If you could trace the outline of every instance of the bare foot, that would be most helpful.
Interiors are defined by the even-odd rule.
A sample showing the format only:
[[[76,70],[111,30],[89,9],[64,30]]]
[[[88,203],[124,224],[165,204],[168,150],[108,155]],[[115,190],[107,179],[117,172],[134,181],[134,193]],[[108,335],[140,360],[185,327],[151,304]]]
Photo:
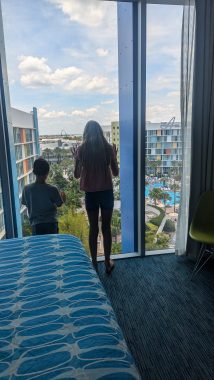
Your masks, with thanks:
[[[106,273],[109,274],[111,273],[115,266],[114,262],[112,261],[114,260],[110,260],[107,262],[105,262],[106,269]]]

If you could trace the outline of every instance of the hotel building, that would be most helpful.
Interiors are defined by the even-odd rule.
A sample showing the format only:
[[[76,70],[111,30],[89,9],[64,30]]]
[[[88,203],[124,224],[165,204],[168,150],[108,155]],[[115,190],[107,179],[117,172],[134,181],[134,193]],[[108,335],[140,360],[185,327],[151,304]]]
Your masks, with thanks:
[[[153,173],[154,169],[150,163],[151,162],[156,162],[156,173],[159,175],[169,175],[171,170],[177,169],[177,172],[179,172],[182,164],[182,146],[181,127],[180,123],[172,122],[174,123],[153,123],[147,122],[146,125],[146,170],[147,174]]]
[[[17,178],[18,184],[18,194],[20,207],[20,211],[22,219],[26,212],[26,207],[21,204],[21,200],[22,192],[24,186],[34,181],[33,168],[33,162],[40,154],[39,141],[37,111],[35,107],[32,112],[28,113],[11,107],[11,116],[13,132],[13,138],[15,151],[16,163]],[[3,211],[3,203],[1,185],[0,188],[0,239],[4,237],[5,233]]]

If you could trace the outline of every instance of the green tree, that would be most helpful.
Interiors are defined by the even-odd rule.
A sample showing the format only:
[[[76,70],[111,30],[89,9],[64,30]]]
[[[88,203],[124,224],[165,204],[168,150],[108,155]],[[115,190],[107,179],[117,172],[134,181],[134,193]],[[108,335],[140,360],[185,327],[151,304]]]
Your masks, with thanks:
[[[73,179],[74,165],[73,159],[72,159],[68,157],[67,157],[63,159],[59,166],[62,172],[66,177],[69,180]]]
[[[67,185],[65,189],[66,197],[66,205],[72,209],[74,211],[80,208],[81,208],[82,203],[81,200],[84,195],[82,191],[80,191],[79,182],[79,181],[73,178],[73,180],[70,180]]]
[[[87,252],[89,252],[89,246],[88,242],[89,228],[87,218],[84,212],[75,212],[68,208],[65,208],[64,211],[63,215],[60,216],[58,220],[59,222],[59,233],[64,234],[70,234],[75,236],[79,238],[82,242]]]
[[[181,179],[182,167],[182,162],[180,161],[172,161],[172,166],[169,171],[169,177],[175,181],[179,181],[180,183]]]
[[[167,219],[163,229],[164,232],[166,232],[170,233],[175,232],[175,224],[172,220],[168,219]]]
[[[63,150],[61,148],[57,147],[53,150],[53,153],[54,155],[57,159],[57,163],[60,164],[63,158]]]
[[[122,244],[120,243],[112,243],[112,251],[111,249],[112,254],[118,254],[122,252]]]
[[[156,235],[153,231],[147,231],[145,235],[146,249],[147,250],[149,251],[154,250],[158,250],[167,249],[169,246],[170,237],[166,234],[165,233],[161,233]]]
[[[22,227],[23,236],[25,237],[27,236],[31,236],[32,234],[32,229],[30,224],[29,219],[26,215],[23,220]]]
[[[115,200],[120,200],[120,177],[115,177],[114,179],[113,177],[114,192],[114,194]]]
[[[48,148],[47,148],[45,149],[44,149],[42,153],[42,157],[48,161],[49,163],[50,161],[50,157],[52,153],[52,150]]]
[[[147,159],[146,160],[146,167],[148,172],[151,172],[151,170],[156,177],[159,170],[157,169],[159,168],[160,170],[161,164],[161,160],[157,160],[155,161]],[[147,169],[149,168],[150,170]]]
[[[146,249],[147,251],[154,250],[156,248],[155,243],[155,234],[154,232],[149,230],[150,231],[146,231],[145,236]]]
[[[53,164],[50,168],[50,173],[48,178],[48,182],[58,187],[58,189],[62,190],[64,191],[68,185],[69,182],[68,181],[63,175],[63,172],[60,166],[61,165]]]
[[[171,201],[171,197],[167,192],[163,192],[162,196],[161,200],[162,199],[164,204],[165,210],[166,212],[167,201]]]
[[[160,177],[160,181],[164,184],[163,185],[165,188],[167,184],[167,178],[166,177],[162,177],[161,179]]]
[[[170,184],[170,188],[173,192],[173,199],[174,207],[174,211],[175,213],[176,199],[176,191],[177,193],[180,189],[180,186],[174,182],[171,186]]]
[[[113,211],[112,220],[112,224],[111,222],[112,230],[112,236],[114,239],[116,244],[117,242],[118,235],[122,234],[121,233],[121,214],[119,210],[115,210]]]
[[[155,204],[156,207],[157,204],[157,200],[161,200],[163,197],[163,191],[161,189],[157,188],[153,188],[149,193],[149,197],[154,200]]]
[[[161,233],[156,235],[157,239],[156,246],[157,244],[158,249],[165,249],[169,247],[169,242],[170,238],[167,234],[163,233]]]

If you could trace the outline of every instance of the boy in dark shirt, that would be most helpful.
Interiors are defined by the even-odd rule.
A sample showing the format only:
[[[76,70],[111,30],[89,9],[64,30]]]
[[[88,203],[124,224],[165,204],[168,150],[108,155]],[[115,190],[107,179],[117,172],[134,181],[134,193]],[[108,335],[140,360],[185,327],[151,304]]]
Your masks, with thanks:
[[[57,211],[57,207],[60,207],[65,201],[65,193],[59,193],[58,189],[54,186],[47,184],[46,180],[48,176],[50,168],[49,163],[41,157],[35,160],[33,168],[33,172],[36,176],[36,180],[35,182],[24,187],[22,195],[22,204],[27,206],[30,223],[32,227],[32,235],[57,234],[58,232]]]

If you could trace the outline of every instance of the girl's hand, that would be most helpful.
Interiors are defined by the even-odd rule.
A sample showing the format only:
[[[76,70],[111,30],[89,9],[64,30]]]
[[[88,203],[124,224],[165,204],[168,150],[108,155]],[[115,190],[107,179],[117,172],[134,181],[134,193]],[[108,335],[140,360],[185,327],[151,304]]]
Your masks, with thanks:
[[[74,144],[71,148],[71,152],[73,156],[73,157],[76,161],[77,158],[78,148],[79,147],[77,143],[75,146]]]
[[[117,149],[116,144],[113,144],[113,151],[116,157],[117,157],[118,151],[118,147]]]

